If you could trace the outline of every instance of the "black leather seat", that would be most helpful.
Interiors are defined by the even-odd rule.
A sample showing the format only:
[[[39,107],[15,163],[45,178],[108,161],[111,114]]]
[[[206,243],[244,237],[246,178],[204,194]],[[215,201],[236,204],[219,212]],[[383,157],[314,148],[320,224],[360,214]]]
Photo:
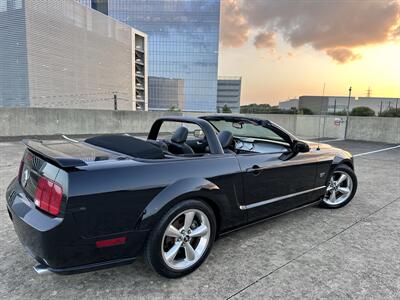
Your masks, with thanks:
[[[171,153],[176,154],[194,154],[194,152],[192,148],[186,144],[186,142],[188,134],[188,129],[185,127],[179,127],[175,132],[170,141],[168,144],[168,148]]]
[[[234,139],[233,134],[229,131],[222,131],[218,133],[218,138],[225,153],[235,153],[229,148],[233,145]]]

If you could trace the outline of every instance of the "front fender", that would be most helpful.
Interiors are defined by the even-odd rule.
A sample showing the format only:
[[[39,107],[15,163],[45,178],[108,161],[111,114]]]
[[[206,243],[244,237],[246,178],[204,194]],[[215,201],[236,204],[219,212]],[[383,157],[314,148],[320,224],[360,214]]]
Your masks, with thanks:
[[[328,175],[326,178],[326,184],[324,185],[328,186],[329,184],[329,180],[331,176],[332,173],[336,167],[342,164],[349,166],[350,168],[354,170],[354,166],[353,157],[349,152],[345,151],[342,151],[336,155],[335,156],[330,167]]]
[[[220,209],[229,205],[228,199],[221,189],[215,184],[204,178],[184,178],[186,179],[179,180],[163,189],[157,196],[152,199],[143,212],[140,224],[140,229],[151,229],[170,208],[180,201],[190,199],[206,199],[210,201]]]

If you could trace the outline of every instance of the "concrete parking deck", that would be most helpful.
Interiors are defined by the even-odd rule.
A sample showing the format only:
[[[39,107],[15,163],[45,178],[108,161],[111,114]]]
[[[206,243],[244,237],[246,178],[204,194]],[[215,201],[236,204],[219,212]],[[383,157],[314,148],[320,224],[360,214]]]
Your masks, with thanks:
[[[400,147],[383,151],[355,157],[356,172],[359,180],[358,191],[353,201],[345,208],[330,210],[311,207],[261,223],[231,234],[217,241],[208,259],[197,271],[186,277],[176,280],[169,280],[154,274],[140,258],[132,265],[71,276],[49,275],[37,276],[31,267],[36,263],[23,249],[15,234],[5,206],[5,188],[17,171],[23,148],[20,143],[0,143],[0,245],[1,253],[0,276],[0,298],[22,298],[121,298],[153,299],[160,298],[249,299],[285,298],[380,299],[400,299]],[[333,145],[349,150],[355,155],[396,146],[385,144],[349,141],[329,141]]]

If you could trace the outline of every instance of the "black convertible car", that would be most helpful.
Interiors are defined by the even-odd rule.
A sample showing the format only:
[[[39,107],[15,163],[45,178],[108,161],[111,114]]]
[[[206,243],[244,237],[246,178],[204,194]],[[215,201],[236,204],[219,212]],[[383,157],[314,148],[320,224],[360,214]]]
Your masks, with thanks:
[[[158,119],[153,125],[146,141],[125,134],[96,136],[80,142],[67,138],[62,141],[47,141],[25,140],[26,150],[20,165],[19,174],[7,188],[7,209],[21,243],[39,263],[34,269],[39,273],[51,272],[69,274],[129,263],[142,253],[150,266],[160,274],[169,277],[178,277],[192,272],[205,260],[218,236],[255,222],[312,204],[318,204],[326,208],[337,208],[346,205],[354,196],[357,186],[351,153],[327,145],[301,141],[271,121],[228,115],[217,115],[197,118],[171,116]]]

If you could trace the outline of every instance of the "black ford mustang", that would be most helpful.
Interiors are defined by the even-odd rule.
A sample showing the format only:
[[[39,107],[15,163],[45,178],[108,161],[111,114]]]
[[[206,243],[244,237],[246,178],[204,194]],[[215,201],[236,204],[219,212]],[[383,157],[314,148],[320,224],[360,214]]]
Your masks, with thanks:
[[[252,118],[216,115],[198,118],[186,117],[165,117],[155,121],[146,141],[127,135],[102,135],[79,142],[71,139],[55,142],[30,140],[25,142],[27,148],[21,162],[19,173],[7,189],[7,208],[16,232],[22,243],[39,263],[35,268],[38,273],[51,272],[67,274],[129,263],[142,253],[151,267],[160,274],[169,277],[179,277],[194,271],[207,258],[216,237],[254,222],[317,203],[326,208],[337,208],[345,205],[354,197],[358,181],[353,170],[353,161],[351,153],[322,144],[300,141],[273,122]]]

